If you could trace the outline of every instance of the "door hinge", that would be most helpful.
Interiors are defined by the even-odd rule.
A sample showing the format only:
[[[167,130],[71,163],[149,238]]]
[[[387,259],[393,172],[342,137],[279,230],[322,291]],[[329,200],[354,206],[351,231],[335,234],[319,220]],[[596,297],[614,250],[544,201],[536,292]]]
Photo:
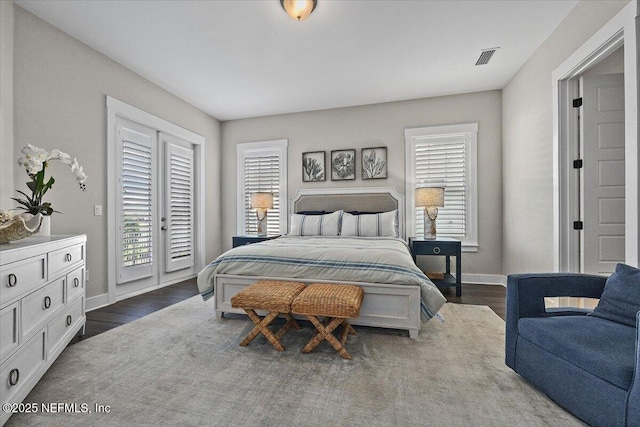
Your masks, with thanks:
[[[583,221],[574,221],[573,226],[574,230],[583,230]]]
[[[581,169],[583,166],[583,161],[582,159],[578,159],[573,161],[573,168],[576,169]]]
[[[576,108],[581,107],[583,104],[583,99],[581,96],[580,98],[574,99],[573,102],[573,107]]]

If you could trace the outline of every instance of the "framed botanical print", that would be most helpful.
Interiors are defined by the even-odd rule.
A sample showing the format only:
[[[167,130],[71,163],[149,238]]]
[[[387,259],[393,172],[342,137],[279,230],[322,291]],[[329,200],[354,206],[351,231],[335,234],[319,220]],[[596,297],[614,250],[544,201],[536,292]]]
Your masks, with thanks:
[[[331,151],[331,181],[351,180],[355,180],[355,165],[356,149],[347,149],[345,150],[335,150]]]
[[[326,181],[326,176],[325,165],[326,155],[325,151],[320,151],[316,152],[307,152],[302,154],[302,182],[311,182]]]
[[[361,150],[362,172],[362,180],[375,179],[382,179],[387,178],[387,147],[377,147],[375,148],[365,148]]]

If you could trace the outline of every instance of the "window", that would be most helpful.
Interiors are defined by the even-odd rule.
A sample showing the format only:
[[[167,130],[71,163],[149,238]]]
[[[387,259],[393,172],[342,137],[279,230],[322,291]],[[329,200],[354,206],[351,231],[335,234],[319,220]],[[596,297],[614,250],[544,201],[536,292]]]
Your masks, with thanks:
[[[274,207],[268,210],[267,223],[267,234],[285,234],[287,230],[287,140],[278,140],[237,144],[237,172],[238,176],[237,207],[237,234],[257,234],[257,220],[255,210],[250,207],[251,192],[272,192],[274,196]]]
[[[424,231],[423,208],[415,207],[415,189],[420,187],[441,186],[445,188],[445,198],[444,207],[439,208],[437,223],[437,236],[451,237],[461,240],[465,251],[477,251],[477,209],[476,205],[477,183],[477,123],[467,124],[405,129],[406,152],[405,167],[406,173],[407,235],[422,236]]]

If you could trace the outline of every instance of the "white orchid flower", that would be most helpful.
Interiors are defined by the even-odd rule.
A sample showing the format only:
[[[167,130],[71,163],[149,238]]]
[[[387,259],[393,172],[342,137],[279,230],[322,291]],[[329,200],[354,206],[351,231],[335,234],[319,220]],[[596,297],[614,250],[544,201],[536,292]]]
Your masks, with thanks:
[[[24,199],[12,198],[21,204],[20,208],[32,213],[41,213],[46,212],[45,215],[50,215],[54,211],[50,203],[46,203],[42,199],[44,195],[51,187],[49,184],[51,178],[46,179],[44,176],[47,167],[51,161],[58,160],[62,163],[69,166],[77,181],[81,190],[85,192],[86,188],[85,182],[88,176],[84,173],[83,167],[79,165],[77,158],[71,159],[70,155],[57,149],[53,149],[50,153],[44,149],[28,144],[20,150],[23,156],[18,159],[18,164],[24,168],[32,180],[32,183],[28,183],[32,192],[31,198]],[[43,174],[44,181],[35,179],[37,174]]]
[[[84,183],[86,181],[87,177],[85,173],[83,171],[83,167],[81,166],[75,171],[76,178],[80,183]]]
[[[53,149],[55,150],[52,150],[48,160],[59,160],[63,163],[69,165],[71,162],[70,155],[61,151],[57,149]]]
[[[43,164],[47,161],[49,157],[49,153],[45,150],[35,146],[28,144],[28,145],[21,150],[21,151],[24,156],[18,159],[18,164],[24,167],[29,175],[34,175],[38,173],[43,168]]]

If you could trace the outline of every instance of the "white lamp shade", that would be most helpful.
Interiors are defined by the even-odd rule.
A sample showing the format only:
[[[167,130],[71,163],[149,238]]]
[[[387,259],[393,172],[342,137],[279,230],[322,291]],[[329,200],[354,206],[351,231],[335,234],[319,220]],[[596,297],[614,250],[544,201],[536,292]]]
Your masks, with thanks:
[[[415,206],[423,207],[428,206],[440,207],[444,207],[444,187],[426,187],[416,189],[415,196]]]
[[[251,194],[251,208],[273,209],[274,194],[270,192],[255,192]]]

